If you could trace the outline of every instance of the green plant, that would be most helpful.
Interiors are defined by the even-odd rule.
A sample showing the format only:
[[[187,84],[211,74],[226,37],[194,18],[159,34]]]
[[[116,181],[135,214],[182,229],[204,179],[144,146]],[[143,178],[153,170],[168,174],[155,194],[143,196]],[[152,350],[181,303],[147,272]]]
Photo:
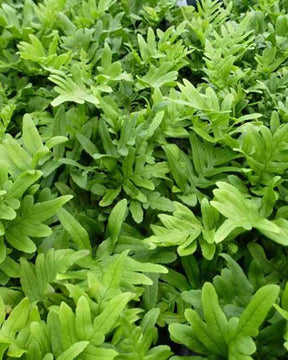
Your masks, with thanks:
[[[47,360],[127,360],[212,360],[285,359],[287,355],[287,262],[288,228],[287,148],[288,91],[287,1],[200,0],[193,6],[178,6],[176,0],[0,0],[0,359]]]

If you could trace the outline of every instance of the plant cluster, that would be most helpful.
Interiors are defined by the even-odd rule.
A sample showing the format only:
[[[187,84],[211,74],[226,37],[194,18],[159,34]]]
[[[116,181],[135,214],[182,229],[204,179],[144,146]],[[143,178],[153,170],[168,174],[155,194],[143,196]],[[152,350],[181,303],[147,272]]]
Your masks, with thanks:
[[[288,86],[288,0],[199,0],[195,6],[178,6],[175,0],[0,0],[0,355],[0,359],[47,360],[250,360],[288,359]]]

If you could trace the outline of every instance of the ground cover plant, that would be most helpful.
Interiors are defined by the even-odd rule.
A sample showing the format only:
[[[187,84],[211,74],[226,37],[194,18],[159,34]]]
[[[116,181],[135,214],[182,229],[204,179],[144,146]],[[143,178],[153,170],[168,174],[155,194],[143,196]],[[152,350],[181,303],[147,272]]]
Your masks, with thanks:
[[[51,360],[205,360],[263,360],[288,359],[288,170],[288,0],[260,0],[199,0],[195,6],[179,6],[175,0],[0,0],[0,355],[0,359]]]

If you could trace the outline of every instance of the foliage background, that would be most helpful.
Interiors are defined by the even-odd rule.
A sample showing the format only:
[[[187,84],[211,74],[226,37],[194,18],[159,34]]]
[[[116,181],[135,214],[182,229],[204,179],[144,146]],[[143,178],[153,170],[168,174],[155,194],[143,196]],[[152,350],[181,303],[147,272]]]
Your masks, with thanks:
[[[288,346],[287,322],[288,318],[287,256],[288,234],[287,180],[288,156],[288,114],[287,91],[288,28],[287,1],[201,0],[196,7],[178,7],[175,0],[70,0],[18,1],[2,0],[0,10],[0,321],[0,359],[54,360],[125,360],[206,359],[213,360],[286,359]]]

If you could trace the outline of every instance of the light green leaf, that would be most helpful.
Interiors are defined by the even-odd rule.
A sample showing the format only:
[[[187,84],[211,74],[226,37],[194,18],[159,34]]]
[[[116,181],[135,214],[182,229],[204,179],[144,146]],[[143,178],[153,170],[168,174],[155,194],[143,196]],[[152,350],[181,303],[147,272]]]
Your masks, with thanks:
[[[117,187],[116,189],[109,189],[107,190],[105,195],[100,202],[99,205],[105,207],[111,205],[113,202],[117,197],[121,191],[121,187]]]
[[[94,332],[93,327],[92,321],[91,312],[88,300],[83,296],[79,299],[76,309],[76,314],[75,323],[77,336],[79,340],[90,340]]]
[[[214,288],[211,283],[205,283],[202,289],[202,304],[204,316],[207,323],[209,327],[216,329],[216,330],[222,338],[226,340],[228,337],[228,323],[226,317],[223,312],[219,305],[218,301],[218,297]]]
[[[43,145],[41,137],[39,134],[37,129],[32,119],[31,115],[27,114],[25,114],[23,118],[23,133],[22,137],[24,144],[25,147],[30,154],[33,155],[37,153],[37,151],[42,150],[44,146]]]
[[[52,200],[45,201],[37,203],[34,205],[32,213],[30,217],[31,221],[35,221],[40,222],[44,221],[48,219],[56,213],[66,202],[70,201],[73,197],[74,196],[69,195],[65,195]]]
[[[87,249],[91,250],[91,246],[89,236],[87,232],[81,225],[69,212],[64,209],[60,209],[57,211],[57,215],[61,223],[67,232],[70,234],[78,249]]]
[[[122,293],[111,300],[106,304],[104,310],[94,319],[93,324],[95,332],[103,333],[104,335],[108,334],[115,324],[115,323],[127,304],[131,299],[131,293]]]
[[[260,327],[277,298],[280,290],[277,285],[266,285],[258,290],[252,299],[239,318],[239,322],[237,330],[237,334],[243,336],[257,336],[259,327]]]
[[[2,327],[2,331],[3,333],[11,338],[14,338],[17,332],[24,328],[28,320],[30,309],[30,303],[28,298],[24,298],[13,310],[6,321],[4,323]]]
[[[70,360],[74,359],[83,352],[88,345],[90,343],[87,341],[80,341],[82,342],[77,342],[72,345],[64,352],[58,357],[57,356],[57,360]]]
[[[9,191],[9,196],[15,198],[19,199],[29,187],[39,179],[42,175],[41,171],[37,170],[30,170],[20,174],[12,185]]]
[[[119,201],[115,207],[113,209],[109,217],[107,229],[107,235],[111,237],[113,246],[115,245],[118,239],[121,229],[123,223],[126,217],[127,209],[127,201],[128,200],[124,199],[120,201]]]
[[[173,68],[173,64],[171,62],[167,61],[168,62],[165,62],[158,68],[151,66],[147,74],[139,80],[140,86],[139,86],[141,89],[141,85],[147,87],[149,86],[153,88],[158,88],[162,86],[171,84],[172,83],[177,79],[177,75],[178,75],[177,71],[171,70]]]

